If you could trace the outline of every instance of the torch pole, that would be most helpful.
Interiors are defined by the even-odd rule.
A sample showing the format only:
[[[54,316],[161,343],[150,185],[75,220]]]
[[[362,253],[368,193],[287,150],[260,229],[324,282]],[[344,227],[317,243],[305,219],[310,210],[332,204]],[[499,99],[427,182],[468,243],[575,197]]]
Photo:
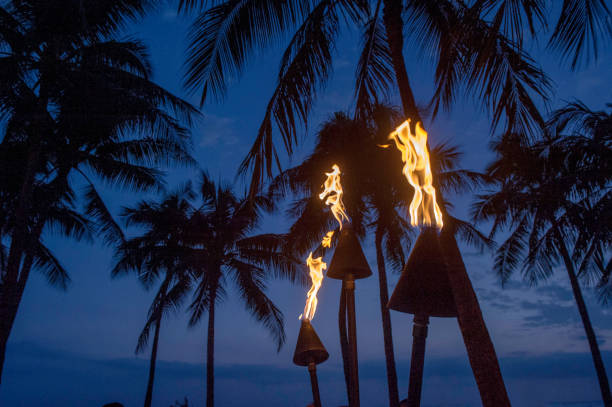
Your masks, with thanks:
[[[352,400],[353,404],[351,407],[359,407],[360,403],[359,390],[358,360],[357,347],[356,320],[355,311],[355,281],[351,273],[347,273],[345,279],[346,298],[348,319],[348,331],[350,355],[351,379]]]
[[[314,361],[311,361],[308,366],[308,370],[310,374],[311,385],[313,397],[314,407],[321,407],[321,402],[319,390],[318,380],[316,370],[316,365]]]
[[[421,400],[421,394],[423,377],[424,361],[429,319],[429,315],[420,315],[418,314],[414,316],[413,329],[413,339],[410,372],[408,396],[408,407],[419,407]]]

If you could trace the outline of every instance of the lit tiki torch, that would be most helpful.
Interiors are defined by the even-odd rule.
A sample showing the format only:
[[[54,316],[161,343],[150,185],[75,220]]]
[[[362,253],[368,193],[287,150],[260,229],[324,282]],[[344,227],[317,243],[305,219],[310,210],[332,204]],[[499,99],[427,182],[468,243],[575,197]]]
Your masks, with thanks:
[[[317,294],[323,279],[323,271],[326,267],[326,263],[323,262],[321,257],[313,259],[311,252],[307,260],[307,265],[310,271],[310,276],[313,284],[307,295],[307,302],[305,307],[304,314],[300,316],[302,322],[293,358],[293,362],[297,365],[302,366],[308,366],[308,370],[310,375],[312,394],[315,407],[321,407],[321,403],[317,376],[316,371],[316,365],[321,363],[328,359],[329,355],[312,326],[311,321],[316,311],[317,305]]]
[[[415,407],[420,406],[424,359],[429,317],[456,317],[456,311],[445,262],[438,237],[438,232],[443,226],[442,214],[436,200],[436,192],[433,186],[433,179],[427,146],[427,134],[418,122],[413,135],[409,119],[396,129],[389,137],[400,151],[404,162],[403,173],[414,189],[414,194],[409,210],[412,227],[421,227],[421,231],[389,302],[389,308],[414,315],[412,352],[408,398],[408,406]]]
[[[322,257],[313,258],[313,252],[311,252],[306,261],[308,267],[312,285],[307,295],[306,305],[303,314],[299,316],[302,321],[293,360],[296,365],[307,366],[310,374],[313,397],[315,407],[321,407],[321,403],[316,369],[316,365],[326,361],[329,355],[312,326],[311,322],[315,314],[318,303],[317,294],[322,284],[323,278],[323,271],[327,269],[327,264],[323,262]],[[325,204],[331,207],[332,212],[342,228],[342,221],[347,218],[342,201],[342,188],[340,182],[340,168],[334,164],[330,173],[326,173],[327,178],[324,184],[324,191],[318,196],[321,200],[326,199]],[[321,241],[322,248],[330,248],[334,231],[328,231]]]
[[[332,212],[339,224],[340,233],[337,246],[333,255],[327,277],[334,279],[342,280],[342,285],[344,304],[340,304],[341,310],[344,306],[347,311],[348,328],[349,379],[349,403],[351,407],[359,407],[359,387],[355,303],[355,280],[365,278],[372,274],[360,244],[350,224],[343,227],[343,221],[349,221],[342,200],[343,191],[340,181],[340,168],[334,164],[332,173],[327,173],[328,178],[324,186],[324,191],[319,195],[320,199],[326,199],[326,204],[331,206]],[[340,323],[346,324],[346,320]]]
[[[439,233],[443,226],[442,213],[437,203],[427,146],[427,134],[418,122],[413,135],[408,120],[389,136],[401,152],[404,164],[403,172],[415,191],[410,207],[411,226],[421,227],[421,231],[389,302],[388,308],[414,315],[413,340],[408,399],[408,407],[416,407],[420,405],[425,348],[429,317],[457,317],[484,407],[510,407],[509,401],[493,345],[487,331],[478,302],[468,277],[452,229]]]

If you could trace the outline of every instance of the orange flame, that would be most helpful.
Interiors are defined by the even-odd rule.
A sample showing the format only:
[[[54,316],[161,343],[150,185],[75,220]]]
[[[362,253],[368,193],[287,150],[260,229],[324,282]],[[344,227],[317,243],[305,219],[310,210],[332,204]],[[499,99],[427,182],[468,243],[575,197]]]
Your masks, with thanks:
[[[335,231],[329,231],[323,239],[321,243],[322,247],[326,248],[330,248],[331,246],[331,240],[333,236],[334,232]]]
[[[326,263],[322,261],[322,257],[314,258],[312,257],[313,253],[311,252],[306,261],[306,263],[310,271],[310,277],[312,281],[312,285],[307,295],[307,300],[303,315],[305,319],[310,321],[314,317],[318,303],[317,294],[321,286],[323,278],[323,272],[327,267]],[[303,318],[301,314],[300,319]]]
[[[394,141],[397,147],[402,154],[402,161],[404,162],[403,173],[406,177],[409,183],[413,186],[415,191],[409,210],[412,226],[430,226],[434,224],[439,228],[443,227],[442,213],[436,201],[436,192],[433,186],[433,180],[427,143],[428,134],[421,126],[420,121],[416,126],[416,134],[413,135],[410,128],[410,120],[407,120],[394,131],[390,134],[389,139]]]
[[[342,200],[343,191],[340,180],[340,167],[335,163],[332,167],[332,172],[326,174],[327,178],[324,184],[324,190],[319,194],[319,198],[322,200],[326,198],[325,203],[326,205],[331,206],[331,211],[338,222],[341,230],[342,228],[343,220],[349,220],[344,207]]]
[[[338,165],[334,164],[330,173],[325,173],[327,178],[323,186],[324,190],[319,196],[321,200],[325,199],[325,204],[331,207],[332,213],[338,222],[341,230],[344,221],[349,219],[346,213],[342,199],[343,192],[340,180],[340,169]],[[317,294],[322,284],[323,278],[323,271],[327,269],[327,264],[322,261],[322,257],[314,258],[312,251],[305,262],[309,269],[309,274],[313,284],[307,294],[307,299],[304,313],[299,316],[299,320],[303,318],[310,321],[314,317],[318,303]],[[321,242],[322,247],[327,248],[331,247],[331,240],[335,231],[331,230],[326,233]]]

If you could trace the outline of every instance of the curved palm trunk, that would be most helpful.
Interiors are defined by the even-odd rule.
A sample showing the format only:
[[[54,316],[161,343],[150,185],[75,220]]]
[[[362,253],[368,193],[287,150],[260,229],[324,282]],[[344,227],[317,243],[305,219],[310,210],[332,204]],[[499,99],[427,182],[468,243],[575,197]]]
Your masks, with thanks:
[[[574,266],[568,251],[560,236],[557,237],[559,248],[563,258],[570,281],[573,293],[588,341],[593,360],[598,378],[600,389],[605,407],[612,407],[612,397],[609,382],[597,341],[596,336],[589,317],[587,309],[574,268]]]
[[[398,388],[396,366],[395,364],[391,322],[389,309],[387,308],[388,300],[388,289],[385,262],[382,246],[382,235],[377,230],[375,241],[379,283],[379,291],[381,310],[385,354],[389,397],[389,405],[392,407],[399,407],[399,393]]]
[[[450,228],[446,225],[439,237],[448,267],[448,275],[458,313],[458,321],[468,355],[470,363],[479,391],[483,407],[510,407],[510,403],[505,386],[494,347],[485,324],[479,304],[466,270],[456,239]]]
[[[404,114],[415,122],[422,121],[415,100],[407,72],[403,52],[403,31],[402,10],[402,0],[384,0],[383,17],[384,24],[396,79],[399,90],[403,108]]]
[[[206,407],[214,407],[214,329],[215,313],[216,289],[213,289],[210,302],[208,313],[207,347],[206,379]]]
[[[146,407],[151,407],[154,381],[157,355],[159,337],[161,322],[161,312],[156,321],[154,337],[151,354],[150,364],[149,375],[146,394],[144,405]]]
[[[33,262],[33,257],[29,252],[25,257],[18,274],[18,280],[11,282],[3,282],[0,298],[0,382],[1,384],[6,352],[6,347],[19,307],[29,276]],[[45,222],[40,222],[35,226],[33,236],[39,240]]]

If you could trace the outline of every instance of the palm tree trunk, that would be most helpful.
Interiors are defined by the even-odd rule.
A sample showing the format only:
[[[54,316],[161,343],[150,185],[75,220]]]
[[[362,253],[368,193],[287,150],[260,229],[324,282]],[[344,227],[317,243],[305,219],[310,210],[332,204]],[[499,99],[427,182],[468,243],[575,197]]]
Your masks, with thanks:
[[[347,330],[347,321],[346,298],[346,291],[344,287],[344,279],[342,283],[342,288],[340,296],[339,311],[338,315],[339,333],[344,375],[347,392],[347,397],[349,406],[353,406],[351,385],[350,372],[349,354]]]
[[[383,333],[387,375],[389,398],[389,403],[390,407],[399,407],[399,395],[397,379],[397,375],[394,356],[394,351],[392,333],[392,328],[389,309],[387,308],[388,300],[388,289],[385,262],[382,246],[382,235],[377,229],[375,240],[377,262],[379,282],[379,291],[381,310]]]
[[[446,225],[440,235],[440,241],[448,268],[448,275],[457,310],[459,325],[467,351],[470,363],[479,391],[483,407],[510,407],[510,403],[505,386],[494,347],[485,324],[477,298],[470,281],[455,237],[452,231],[452,225]]]
[[[594,330],[591,323],[578,280],[576,275],[571,257],[559,233],[557,233],[557,243],[564,261],[571,285],[573,293],[589,344],[598,379],[603,402],[605,407],[612,407],[612,397],[608,378],[599,348]]]
[[[207,354],[206,377],[207,382],[206,391],[206,407],[214,407],[214,329],[215,313],[216,289],[212,289],[211,298],[208,313],[207,349]]]
[[[154,337],[151,354],[150,364],[149,375],[146,394],[144,405],[144,407],[151,407],[154,381],[157,355],[158,346],[160,329],[161,323],[161,311],[160,311],[156,321]]]
[[[1,384],[4,365],[6,352],[6,347],[19,307],[32,266],[33,260],[32,254],[28,253],[25,258],[19,273],[19,279],[15,282],[3,284],[0,299],[0,384]],[[35,226],[34,234],[37,240],[39,239],[44,222],[40,222]]]
[[[422,121],[415,100],[407,72],[403,52],[403,31],[402,10],[402,0],[384,0],[383,17],[389,47],[397,83],[399,90],[403,108],[405,115],[413,120],[414,123]]]

